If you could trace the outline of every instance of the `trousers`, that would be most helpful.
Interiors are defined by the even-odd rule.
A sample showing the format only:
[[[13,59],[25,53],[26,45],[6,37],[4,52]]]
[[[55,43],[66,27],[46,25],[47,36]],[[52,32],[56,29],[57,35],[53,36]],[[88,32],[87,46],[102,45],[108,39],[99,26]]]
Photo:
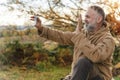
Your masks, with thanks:
[[[103,80],[105,79],[103,79],[98,75],[97,75],[94,77],[90,79],[89,79],[89,75],[90,73],[93,69],[93,64],[89,59],[85,58],[80,58],[82,59],[79,59],[77,63],[74,67],[73,69],[73,73],[70,80]]]

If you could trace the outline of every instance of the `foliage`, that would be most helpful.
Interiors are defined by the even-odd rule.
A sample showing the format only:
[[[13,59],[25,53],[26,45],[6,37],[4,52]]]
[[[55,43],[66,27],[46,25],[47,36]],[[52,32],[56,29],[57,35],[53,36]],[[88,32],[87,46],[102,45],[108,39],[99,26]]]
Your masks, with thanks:
[[[116,63],[120,62],[120,46],[116,46],[115,49],[113,57],[114,61],[113,59],[113,64],[118,64]]]
[[[95,1],[91,0],[71,0],[67,1],[67,3],[62,0],[32,0],[26,1],[22,0],[24,1],[18,0],[10,0],[5,4],[4,2],[2,6],[8,7],[7,8],[8,10],[12,12],[16,10],[24,14],[31,15],[36,15],[43,18],[47,20],[46,22],[50,23],[49,26],[54,26],[52,27],[58,28],[64,30],[68,30],[68,26],[69,28],[69,30],[73,31],[76,26],[77,23],[76,18],[77,18],[79,14],[84,14],[84,13],[86,10],[86,5],[85,7],[86,3],[88,5],[94,4],[92,5],[99,5],[105,9],[106,14],[107,14],[112,17],[111,18],[107,18],[107,21],[111,23],[111,22],[113,23],[114,21],[114,25],[112,24],[113,33],[117,34],[120,33],[120,26],[117,24],[120,24],[120,23],[116,18],[120,16],[119,7],[119,2],[111,0],[99,0]],[[42,3],[43,1],[46,5],[44,7]],[[23,15],[18,15],[19,17]],[[34,3],[34,5],[30,4],[33,3]],[[12,6],[15,5],[17,6]],[[33,6],[36,5],[38,6]],[[38,4],[40,5],[37,5]]]
[[[5,56],[2,54],[0,54],[0,65],[8,64],[8,60],[7,60],[6,56]]]
[[[50,62],[43,60],[45,61],[40,61],[35,65],[35,69],[39,71],[46,71],[50,70],[53,66]]]
[[[34,65],[38,66],[43,64],[41,62],[47,61],[46,62],[45,64],[49,63],[53,65],[58,65],[63,66],[70,65],[72,61],[72,55],[73,51],[72,50],[73,48],[69,46],[67,46],[59,45],[53,48],[54,47],[52,47],[54,43],[50,42],[52,44],[46,47],[50,47],[53,49],[47,49],[45,48],[47,44],[46,43],[44,44],[40,42],[32,43],[22,43],[18,40],[13,40],[15,41],[12,41],[7,44],[6,43],[5,53],[1,56],[0,60],[1,59],[6,62],[8,63],[8,62],[13,65],[22,66],[20,65],[25,65],[29,66],[27,65],[36,66]],[[120,46],[116,46],[115,49],[115,51],[113,55],[113,64],[118,64],[116,63],[120,62],[120,58],[119,60],[120,54]]]
[[[69,46],[58,45],[58,46],[51,49],[47,49],[43,48],[46,44],[40,43],[41,42],[33,43],[22,43],[18,40],[14,40],[16,41],[12,41],[7,44],[6,45],[6,49],[5,53],[2,54],[4,55],[0,55],[0,61],[4,64],[8,64],[6,63],[12,64],[12,65],[21,67],[23,66],[27,68],[33,68],[39,71],[47,71],[52,68],[53,68],[53,64],[55,66],[66,66],[71,64],[72,60],[72,55],[73,51],[72,50],[73,48]],[[113,54],[114,61],[113,59],[113,64],[118,64],[116,63],[120,62],[119,58],[120,56],[120,46],[116,46],[115,49],[114,56]],[[115,70],[113,70],[114,76],[118,75],[118,70],[117,68],[117,72],[115,68]],[[50,42],[52,45],[53,46],[52,42]]]
[[[113,35],[113,36],[120,35],[120,28],[119,24],[120,26],[120,21],[118,21],[113,13],[109,13],[106,17],[106,21],[108,22],[110,26],[109,25],[110,30]]]
[[[120,75],[120,57],[119,59],[120,55],[120,46],[115,46],[115,50],[113,56],[113,63],[114,67],[113,65],[113,71],[112,69],[113,76],[117,76]],[[117,78],[115,79],[117,80]]]
[[[13,40],[15,41],[12,41],[7,44],[6,45],[6,51],[3,53],[6,58],[7,59],[9,64],[16,66],[24,66],[29,68],[34,67],[38,70],[45,69],[50,67],[50,65],[58,65],[63,66],[70,65],[72,61],[72,53],[71,48],[67,46],[63,46],[59,45],[59,46],[52,50],[47,50],[43,48],[45,46],[43,46],[44,44],[39,42],[35,43],[22,43],[18,40]]]
[[[28,35],[26,36],[33,35],[37,35],[37,33],[36,29],[32,29],[28,28],[29,29],[23,30],[11,29],[12,30],[8,29],[0,31],[0,37],[8,37],[19,36],[23,36]],[[12,27],[11,25],[10,27]],[[16,25],[16,27],[17,27],[17,26]]]
[[[34,44],[30,43],[26,43],[25,45],[25,43],[23,44],[21,43],[17,40],[13,41],[9,42],[11,43],[6,44],[6,52],[4,54],[7,58],[9,60],[9,64],[10,63],[14,65],[19,65],[26,64],[24,63],[31,65],[29,64],[33,65],[35,64],[31,64],[35,62],[32,61],[32,57],[29,56],[33,56],[32,55],[35,51],[39,51],[38,46],[40,49],[42,45],[40,44],[42,43],[37,43],[37,44],[35,47]],[[31,58],[31,62],[30,60]]]

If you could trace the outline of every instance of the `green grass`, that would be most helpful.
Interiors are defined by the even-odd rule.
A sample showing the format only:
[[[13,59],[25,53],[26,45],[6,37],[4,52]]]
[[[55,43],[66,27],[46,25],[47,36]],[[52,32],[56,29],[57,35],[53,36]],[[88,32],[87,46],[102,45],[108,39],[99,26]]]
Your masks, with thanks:
[[[23,68],[14,67],[7,70],[4,70],[0,71],[0,80],[60,80],[60,78],[62,78],[66,76],[70,71],[70,66],[68,67],[54,67],[48,70],[40,72],[41,71],[37,71],[32,69],[27,70]],[[120,80],[120,77],[115,77],[115,80]]]
[[[115,77],[114,79],[116,80],[120,80],[120,77]]]
[[[0,80],[61,80],[59,79],[66,76],[64,75],[67,75],[69,73],[70,69],[70,67],[65,67],[67,68],[61,67],[55,67],[49,70],[40,72],[41,71],[29,70],[20,70],[19,68],[13,67],[15,68],[10,69],[7,71],[0,71]]]

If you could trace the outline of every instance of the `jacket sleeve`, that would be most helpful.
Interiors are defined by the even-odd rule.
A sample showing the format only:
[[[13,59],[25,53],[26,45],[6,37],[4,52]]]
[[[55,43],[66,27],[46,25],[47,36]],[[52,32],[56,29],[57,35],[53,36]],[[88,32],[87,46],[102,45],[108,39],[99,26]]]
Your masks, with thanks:
[[[69,45],[73,45],[73,41],[72,43],[71,39],[74,33],[70,32],[64,32],[56,30],[55,30],[45,27],[44,26],[41,34],[39,34],[40,36],[53,41],[57,42],[61,44]]]
[[[112,36],[111,37],[107,37],[102,40],[101,39],[101,43],[100,41],[97,45],[91,44],[91,42],[85,38],[83,41],[83,43],[86,43],[84,44],[83,45],[82,49],[81,49],[84,55],[93,62],[96,63],[98,63],[102,61],[106,60],[106,59],[111,57],[114,50],[115,46],[114,40],[111,38]]]

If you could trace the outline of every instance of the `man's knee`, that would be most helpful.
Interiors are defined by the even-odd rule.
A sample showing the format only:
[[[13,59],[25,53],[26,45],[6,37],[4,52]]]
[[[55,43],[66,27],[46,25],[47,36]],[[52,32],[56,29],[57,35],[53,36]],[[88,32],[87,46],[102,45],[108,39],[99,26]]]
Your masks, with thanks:
[[[93,64],[92,63],[89,59],[85,58],[80,58],[74,67],[74,68],[71,80],[85,80],[89,77],[88,76],[91,71],[92,69],[93,71]]]
[[[92,68],[93,66],[93,64],[89,59],[85,58],[80,58],[76,64],[75,67],[77,66],[80,67],[78,66],[85,67],[88,68],[86,67]]]

